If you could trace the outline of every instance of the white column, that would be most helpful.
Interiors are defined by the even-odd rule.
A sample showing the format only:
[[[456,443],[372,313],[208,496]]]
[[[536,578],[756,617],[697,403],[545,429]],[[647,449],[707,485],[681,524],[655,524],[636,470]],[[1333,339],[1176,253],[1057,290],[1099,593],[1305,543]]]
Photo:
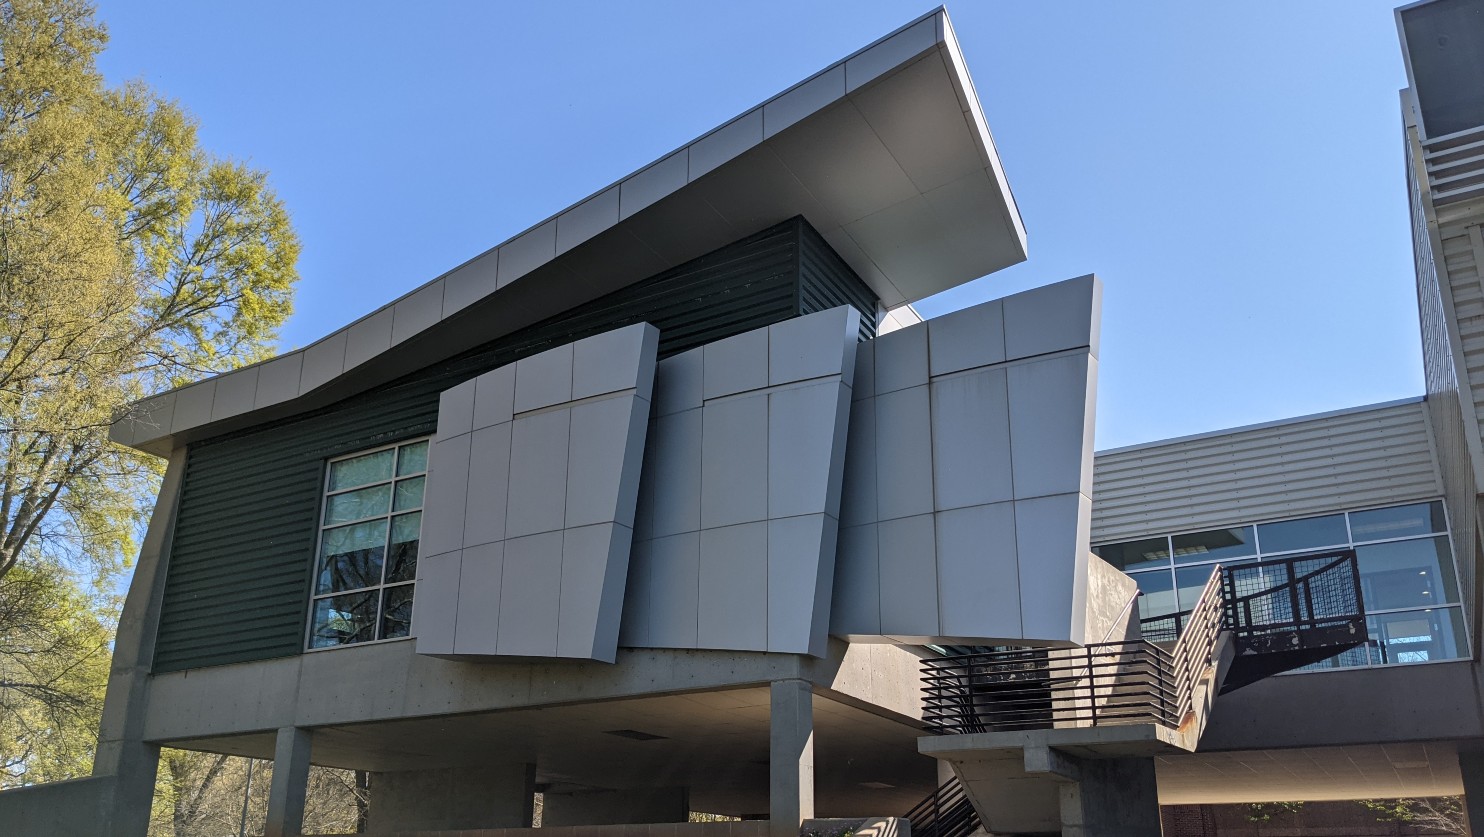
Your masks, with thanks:
[[[772,682],[770,708],[770,832],[773,837],[795,837],[803,820],[814,817],[814,764],[811,684],[802,680],[793,679]]]
[[[264,837],[296,837],[302,831],[312,739],[310,730],[296,727],[285,727],[278,729]]]

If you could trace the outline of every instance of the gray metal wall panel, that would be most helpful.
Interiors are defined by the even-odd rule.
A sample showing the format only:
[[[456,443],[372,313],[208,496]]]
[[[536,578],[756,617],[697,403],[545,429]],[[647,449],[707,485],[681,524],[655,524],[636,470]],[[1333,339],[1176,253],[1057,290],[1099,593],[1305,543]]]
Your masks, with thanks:
[[[799,244],[805,225],[795,218],[495,342],[319,411],[191,445],[164,596],[153,670],[170,671],[298,654],[302,647],[325,458],[434,432],[440,392],[475,376],[545,350],[632,323],[648,321],[660,329],[660,357],[795,317],[800,313]]]
[[[1299,421],[1097,454],[1094,469],[1092,542],[1096,544],[1173,531],[1183,531],[1434,497],[1443,491],[1432,453],[1426,417],[1419,401]]]

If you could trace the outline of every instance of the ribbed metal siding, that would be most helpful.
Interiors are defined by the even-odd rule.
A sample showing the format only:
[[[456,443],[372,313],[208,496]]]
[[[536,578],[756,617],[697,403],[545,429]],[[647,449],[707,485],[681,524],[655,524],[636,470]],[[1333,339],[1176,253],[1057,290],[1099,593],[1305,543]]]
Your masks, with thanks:
[[[1192,530],[1435,497],[1443,492],[1433,457],[1422,403],[1403,404],[1096,455],[1092,523],[1092,543],[1124,540],[1144,535]]]
[[[799,310],[803,315],[850,304],[860,312],[860,339],[867,340],[876,337],[876,312],[878,300],[872,291],[805,220],[801,217],[796,220],[800,227],[799,272]]]
[[[154,671],[169,671],[298,654],[302,646],[324,462],[329,457],[433,432],[441,390],[527,355],[634,322],[649,321],[661,329],[660,354],[664,356],[799,315],[800,222],[795,218],[719,250],[374,391],[359,395],[318,413],[191,445],[163,602]]]

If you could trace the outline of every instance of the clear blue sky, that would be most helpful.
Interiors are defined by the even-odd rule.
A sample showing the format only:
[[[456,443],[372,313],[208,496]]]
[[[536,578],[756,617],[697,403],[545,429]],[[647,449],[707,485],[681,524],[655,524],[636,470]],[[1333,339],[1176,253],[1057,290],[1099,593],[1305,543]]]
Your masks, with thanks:
[[[918,304],[926,316],[1092,271],[1106,283],[1097,441],[1099,449],[1421,394],[1422,386],[1397,92],[1405,84],[1390,1],[1130,3],[979,0],[948,5],[1028,231],[1030,261]],[[691,2],[220,3],[99,0],[113,40],[101,63],[111,82],[140,77],[198,115],[205,147],[264,169],[292,212],[304,245],[295,315],[283,332],[284,348],[300,347],[391,300],[723,122],[936,5],[928,0]]]

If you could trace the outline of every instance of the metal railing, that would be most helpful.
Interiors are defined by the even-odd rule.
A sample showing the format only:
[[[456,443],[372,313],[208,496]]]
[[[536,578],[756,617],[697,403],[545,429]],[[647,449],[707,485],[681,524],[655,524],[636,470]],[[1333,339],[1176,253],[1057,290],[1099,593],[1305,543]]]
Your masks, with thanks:
[[[966,837],[979,829],[983,823],[965,793],[959,780],[954,776],[920,802],[903,817],[910,821],[912,837]]]
[[[1238,654],[1270,653],[1339,644],[1364,638],[1364,611],[1358,562],[1354,551],[1346,549],[1235,566],[1226,569],[1221,576],[1226,603],[1225,624],[1235,637]]]
[[[1072,649],[1021,649],[929,659],[923,661],[924,721],[930,732],[946,734],[1152,723],[1178,728],[1192,708],[1195,690],[1207,667],[1222,625],[1222,587],[1216,570],[1186,623],[1187,627],[1171,651],[1145,640],[1100,643]]]

